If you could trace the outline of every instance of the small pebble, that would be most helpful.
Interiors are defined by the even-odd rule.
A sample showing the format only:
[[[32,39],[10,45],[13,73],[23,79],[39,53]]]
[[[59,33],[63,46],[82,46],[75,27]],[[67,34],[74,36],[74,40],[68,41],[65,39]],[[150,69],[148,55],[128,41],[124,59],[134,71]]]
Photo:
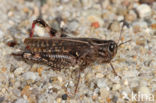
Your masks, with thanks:
[[[11,65],[10,70],[10,72],[14,72],[16,69],[14,65]]]
[[[7,75],[4,73],[0,73],[0,81],[7,81]]]
[[[137,33],[141,31],[141,27],[138,25],[134,25],[133,28],[133,32],[136,33]]]
[[[76,31],[78,29],[79,25],[80,24],[76,21],[73,21],[68,24],[68,29],[72,31]]]
[[[126,15],[126,21],[131,22],[135,21],[137,18],[137,14],[132,10],[128,12],[130,13]]]
[[[31,72],[27,72],[23,74],[24,79],[27,80],[33,80],[34,81],[38,79],[39,78],[38,73]]]
[[[68,0],[59,0],[63,3],[66,3],[70,1]]]
[[[61,103],[62,99],[60,98],[55,99],[57,100],[57,103]]]
[[[113,103],[117,103],[118,97],[114,95],[112,99]]]
[[[96,27],[102,26],[103,24],[103,20],[98,16],[100,15],[93,14],[89,14],[91,15],[87,17],[89,18],[87,18],[90,23],[94,23],[94,27],[95,25],[96,23]]]
[[[126,9],[122,6],[121,6],[117,8],[117,13],[120,15],[127,15],[127,9]]]
[[[99,23],[97,22],[92,22],[91,25],[91,27],[95,28],[95,29],[100,27]]]
[[[16,100],[15,103],[28,103],[28,101],[22,98],[20,98]]]
[[[145,94],[150,95],[151,93],[150,89],[149,88],[145,86],[141,86],[139,89],[139,91],[141,94]]]
[[[31,95],[28,99],[29,103],[37,103],[37,100],[35,99],[37,99],[35,95]]]
[[[63,80],[64,79],[60,76],[58,76],[58,79],[61,84]]]
[[[102,98],[105,98],[109,96],[109,91],[105,88],[100,88],[100,94]]]
[[[124,99],[128,99],[129,101],[128,93],[124,91],[122,93],[122,98]]]
[[[124,80],[124,85],[126,85],[127,87],[128,83],[128,80],[126,80],[128,79]]]
[[[136,45],[145,46],[145,42],[147,41],[143,40],[136,40]]]
[[[68,95],[67,94],[63,94],[62,97],[63,100],[67,100]]]
[[[14,15],[13,11],[9,11],[8,13],[8,17],[10,17]]]
[[[0,103],[4,103],[3,102],[5,98],[4,97],[0,97]]]
[[[151,23],[151,28],[154,30],[156,30],[156,23],[152,24]]]
[[[125,77],[136,77],[138,73],[138,71],[134,70],[130,70],[132,71],[125,71],[124,73]]]
[[[121,87],[121,85],[119,84],[114,84],[113,87],[112,91],[113,89],[115,91],[120,89]]]
[[[97,81],[97,85],[99,88],[106,87],[107,87],[107,86],[104,79],[102,78],[103,79],[98,79]]]
[[[19,75],[23,73],[24,73],[24,68],[20,67],[18,68],[14,71],[15,76],[16,75]]]
[[[146,18],[151,16],[152,12],[152,11],[149,5],[145,4],[140,4],[142,5],[139,5],[136,9],[139,14],[139,17],[142,18]]]
[[[1,31],[3,30],[0,30],[0,39],[2,39],[4,35],[5,34]]]
[[[24,6],[23,10],[26,14],[27,13],[30,11],[29,8],[25,7]]]
[[[93,2],[89,0],[82,0],[82,3],[85,8],[87,8],[91,7]]]
[[[13,89],[13,91],[12,91],[14,95],[19,96],[21,96],[21,91],[18,89]]]
[[[119,32],[120,30],[120,23],[116,21],[115,21],[111,23],[110,26],[110,30],[115,32]]]
[[[104,76],[104,74],[102,73],[96,73],[96,78],[103,78]]]

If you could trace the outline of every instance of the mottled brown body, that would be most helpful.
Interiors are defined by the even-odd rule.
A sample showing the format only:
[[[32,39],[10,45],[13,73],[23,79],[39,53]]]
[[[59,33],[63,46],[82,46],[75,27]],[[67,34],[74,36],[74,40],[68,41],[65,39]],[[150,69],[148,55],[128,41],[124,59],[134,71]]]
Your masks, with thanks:
[[[78,66],[83,67],[79,69],[85,69],[83,68],[91,64],[96,61],[100,63],[109,63],[111,60],[115,55],[117,51],[117,45],[114,41],[110,40],[101,40],[93,38],[52,38],[44,37],[40,38],[36,37],[31,37],[33,38],[26,38],[24,42],[27,47],[26,52],[22,52],[21,55],[24,60],[29,61],[33,61],[33,62],[46,64],[50,66],[54,69],[58,69],[59,70],[71,66],[80,65]]]

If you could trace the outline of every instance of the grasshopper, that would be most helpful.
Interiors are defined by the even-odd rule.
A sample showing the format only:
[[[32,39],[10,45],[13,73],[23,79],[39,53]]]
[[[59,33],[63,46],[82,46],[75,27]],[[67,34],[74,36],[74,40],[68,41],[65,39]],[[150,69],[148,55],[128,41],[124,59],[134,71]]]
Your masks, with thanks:
[[[114,57],[117,53],[118,47],[123,44],[129,41],[127,41],[119,44],[112,40],[104,40],[93,38],[76,38],[70,37],[67,35],[63,33],[61,33],[56,30],[52,28],[42,19],[38,19],[33,21],[30,36],[24,40],[24,44],[26,45],[26,49],[24,51],[16,53],[12,53],[12,55],[20,57],[26,61],[32,62],[35,63],[40,63],[45,64],[49,66],[54,70],[68,69],[69,67],[77,65],[79,66],[78,79],[78,81],[75,88],[75,93],[76,93],[80,79],[80,73],[88,66],[92,64],[96,61],[100,64],[103,63],[108,63],[111,65],[112,69],[116,76],[118,76],[111,62]],[[51,37],[33,37],[35,25],[39,24],[43,26],[49,33]]]

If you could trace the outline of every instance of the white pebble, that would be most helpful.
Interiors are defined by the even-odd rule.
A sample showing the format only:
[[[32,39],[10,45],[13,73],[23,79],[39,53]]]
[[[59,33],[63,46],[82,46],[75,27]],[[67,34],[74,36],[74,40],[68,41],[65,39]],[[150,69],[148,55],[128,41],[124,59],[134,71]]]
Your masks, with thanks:
[[[61,84],[63,80],[63,78],[59,76],[58,79]]]
[[[18,99],[15,103],[28,103],[28,101],[22,98]]]
[[[33,80],[34,81],[38,79],[39,77],[38,73],[31,72],[27,72],[23,74],[24,79],[27,80]]]
[[[20,67],[18,68],[14,71],[15,75],[19,75],[23,73],[24,72],[24,68]]]
[[[96,76],[96,78],[103,78],[104,76],[105,75],[101,73],[97,73]]]
[[[127,87],[128,83],[128,80],[126,80],[128,79],[124,80],[124,85],[126,85]]]
[[[107,86],[104,79],[99,79],[97,82],[97,86],[100,88],[104,87],[108,87]]]
[[[0,73],[0,82],[8,80],[8,78],[6,74],[4,73]]]
[[[138,71],[134,70],[130,70],[132,71],[124,71],[125,78],[132,77],[136,77],[138,75]]]
[[[73,81],[70,81],[69,84],[72,88],[74,85]]]
[[[79,26],[78,22],[76,21],[71,22],[68,26],[69,30],[73,31],[77,31],[76,30]]]
[[[114,90],[119,90],[121,86],[120,84],[117,84],[113,85],[113,90],[116,91]]]
[[[0,29],[0,39],[3,38],[4,34]]]
[[[100,88],[100,93],[102,98],[104,98],[108,97],[109,93],[109,90],[105,88]]]
[[[130,98],[128,96],[127,92],[123,91],[122,94],[123,96],[122,97],[123,99],[127,99],[130,100]]]
[[[140,5],[136,8],[138,12],[140,17],[143,18],[150,17],[152,12],[151,8],[149,8],[151,7],[146,4],[142,4]]]
[[[151,93],[148,87],[144,86],[143,86],[139,88],[139,92],[142,94],[145,94],[150,95]]]
[[[35,34],[37,34],[39,36],[45,36],[45,28],[39,26],[35,26]]]

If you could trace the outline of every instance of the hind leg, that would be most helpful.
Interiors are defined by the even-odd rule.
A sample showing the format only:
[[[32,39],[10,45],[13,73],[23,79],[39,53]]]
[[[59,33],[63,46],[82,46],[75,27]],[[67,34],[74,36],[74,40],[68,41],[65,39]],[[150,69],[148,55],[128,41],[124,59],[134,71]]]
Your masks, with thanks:
[[[36,24],[38,24],[44,27],[51,37],[55,37],[57,35],[60,37],[67,37],[67,35],[57,31],[57,30],[49,26],[43,19],[39,18],[35,20],[34,20],[32,24],[32,29],[31,27],[30,35],[28,36],[33,37],[34,31]]]

